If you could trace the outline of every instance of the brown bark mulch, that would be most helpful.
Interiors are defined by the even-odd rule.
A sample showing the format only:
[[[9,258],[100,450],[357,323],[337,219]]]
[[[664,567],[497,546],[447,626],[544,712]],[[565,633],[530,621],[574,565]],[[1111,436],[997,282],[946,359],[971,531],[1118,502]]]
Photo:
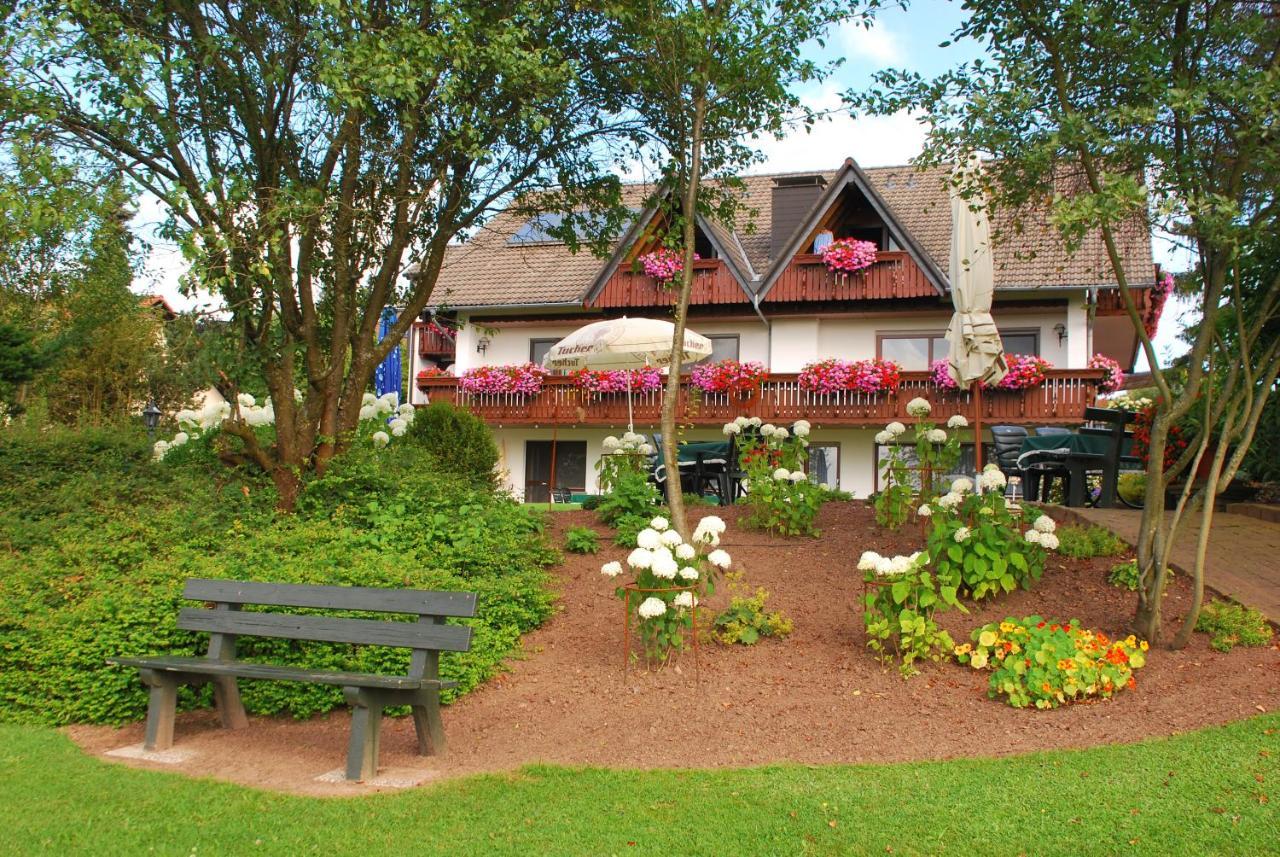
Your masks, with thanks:
[[[1183,652],[1154,646],[1134,688],[1109,701],[1067,706],[1053,711],[1017,710],[986,696],[987,675],[953,663],[925,664],[922,674],[906,681],[866,652],[857,608],[862,578],[855,565],[862,550],[905,554],[924,543],[914,520],[896,534],[880,530],[860,503],[830,503],[820,512],[821,538],[780,539],[738,528],[739,510],[697,509],[694,514],[721,513],[730,526],[724,543],[749,586],[770,590],[770,606],[792,617],[796,630],[786,641],[766,640],[750,648],[703,644],[697,665],[689,654],[659,671],[622,670],[622,609],[599,565],[627,553],[611,545],[607,528],[599,527],[604,548],[598,556],[567,555],[557,571],[560,612],[524,640],[525,656],[501,676],[444,711],[449,754],[439,760],[416,757],[412,726],[407,719],[388,720],[382,735],[382,767],[393,775],[429,781],[482,772],[510,771],[529,763],[645,768],[884,762],[996,755],[1134,741],[1231,721],[1280,707],[1280,649],[1238,649],[1229,654],[1214,653],[1200,633]],[[193,752],[180,766],[139,764],[292,792],[333,795],[366,791],[368,787],[316,782],[314,777],[343,765],[349,720],[345,711],[307,721],[254,717],[248,730],[223,732],[208,711],[179,716],[176,747]],[[1123,636],[1137,596],[1106,584],[1106,574],[1119,557],[1079,561],[1054,556],[1038,586],[938,618],[959,642],[981,623],[1036,613]],[[86,750],[94,754],[141,741],[141,723],[120,729],[80,726],[66,730]],[[1186,580],[1176,578],[1166,599],[1166,627],[1172,632],[1190,600]],[[555,513],[553,538],[572,525],[595,525],[591,512]]]

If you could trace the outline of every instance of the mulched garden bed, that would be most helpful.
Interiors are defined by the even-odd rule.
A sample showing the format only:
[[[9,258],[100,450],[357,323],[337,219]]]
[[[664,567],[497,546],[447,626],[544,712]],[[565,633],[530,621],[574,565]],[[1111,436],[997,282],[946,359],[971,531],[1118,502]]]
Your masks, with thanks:
[[[435,779],[542,763],[622,767],[714,767],[778,763],[884,762],[1006,754],[1132,741],[1228,722],[1280,707],[1280,648],[1216,653],[1199,633],[1187,649],[1175,653],[1153,644],[1147,665],[1136,673],[1137,687],[1108,700],[1047,711],[1017,710],[986,696],[987,675],[953,663],[923,664],[922,674],[904,681],[894,666],[881,666],[864,647],[858,603],[862,580],[855,563],[864,549],[891,555],[920,549],[924,542],[915,520],[894,534],[876,527],[870,510],[859,503],[830,503],[820,513],[821,538],[779,539],[737,528],[738,509],[696,509],[693,514],[721,514],[730,525],[724,544],[749,585],[768,588],[770,609],[781,609],[795,621],[792,637],[743,648],[704,643],[697,669],[690,655],[659,671],[622,670],[622,605],[598,570],[602,562],[626,557],[589,511],[553,514],[555,540],[569,527],[587,525],[601,530],[603,549],[597,556],[568,554],[556,573],[561,594],[559,614],[525,639],[526,658],[512,663],[510,671],[444,711],[450,754],[440,761],[415,757],[412,724],[400,718],[383,726],[382,766],[430,772]],[[345,712],[308,721],[256,718],[249,729],[234,733],[219,731],[211,713],[196,712],[179,717],[177,746],[194,752],[179,770],[263,787],[318,794],[342,794],[360,787],[314,782],[314,777],[343,764],[349,719]],[[1122,557],[1072,561],[1052,554],[1042,580],[1034,587],[937,618],[959,643],[978,625],[1012,615],[1040,614],[1123,636],[1137,597],[1107,584],[1106,574]],[[71,736],[94,754],[141,740],[141,724],[124,728],[72,727]],[[1186,579],[1174,579],[1165,603],[1166,627],[1171,634],[1190,599]]]

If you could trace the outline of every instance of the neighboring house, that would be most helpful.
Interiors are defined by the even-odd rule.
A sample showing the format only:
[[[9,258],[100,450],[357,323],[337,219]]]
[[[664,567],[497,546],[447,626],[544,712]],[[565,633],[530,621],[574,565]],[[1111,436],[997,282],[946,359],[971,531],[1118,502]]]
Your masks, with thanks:
[[[941,391],[927,379],[931,361],[946,356],[945,332],[952,310],[947,273],[952,219],[944,171],[904,167],[861,169],[850,159],[834,172],[745,176],[746,204],[739,223],[699,222],[689,327],[713,340],[714,358],[762,362],[771,374],[759,393],[744,402],[716,395],[692,397],[681,418],[687,440],[719,437],[722,423],[742,412],[785,424],[802,417],[812,421],[813,476],[862,497],[876,488],[878,451],[872,436],[914,396],[923,394],[937,403],[937,413],[976,416],[968,394]],[[626,430],[626,396],[585,396],[564,378],[550,378],[538,396],[465,394],[453,377],[423,377],[422,370],[437,366],[459,376],[476,366],[539,362],[552,343],[589,321],[623,315],[669,317],[673,294],[637,270],[636,257],[654,248],[664,225],[654,210],[640,211],[607,259],[569,249],[543,232],[547,220],[503,213],[471,241],[451,248],[434,294],[444,325],[420,323],[414,328],[412,401],[449,400],[470,408],[493,426],[509,488],[529,500],[546,500],[549,485],[576,491],[592,491],[603,438]],[[1102,242],[1089,241],[1069,255],[1044,221],[995,250],[996,316],[1007,352],[1040,355],[1057,367],[1042,387],[1020,392],[990,392],[982,398],[983,423],[1078,424],[1102,374],[1085,368],[1093,353],[1104,353],[1131,370],[1138,343],[1120,303]],[[854,360],[877,356],[894,359],[907,372],[897,396],[812,396],[799,388],[795,376],[809,363],[830,357]],[[833,237],[872,240],[880,251],[873,267],[856,275],[831,274],[813,249]],[[1135,229],[1121,242],[1127,275],[1145,303],[1157,276],[1149,235]],[[657,423],[658,395],[636,396],[637,431],[651,432]],[[628,188],[637,210],[651,188]]]

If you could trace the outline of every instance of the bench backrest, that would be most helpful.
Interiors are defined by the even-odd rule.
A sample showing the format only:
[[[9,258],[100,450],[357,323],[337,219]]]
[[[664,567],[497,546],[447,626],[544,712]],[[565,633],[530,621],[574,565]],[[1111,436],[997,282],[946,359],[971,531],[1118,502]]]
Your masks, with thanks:
[[[215,609],[182,608],[176,625],[182,629],[212,633],[209,657],[232,658],[236,636],[252,636],[411,648],[418,652],[467,651],[470,645],[471,627],[443,624],[446,618],[475,616],[475,593],[312,585],[278,584],[231,580],[189,579],[185,585],[184,598],[215,603]],[[263,612],[241,612],[242,605],[290,607],[409,614],[419,616],[416,622]]]

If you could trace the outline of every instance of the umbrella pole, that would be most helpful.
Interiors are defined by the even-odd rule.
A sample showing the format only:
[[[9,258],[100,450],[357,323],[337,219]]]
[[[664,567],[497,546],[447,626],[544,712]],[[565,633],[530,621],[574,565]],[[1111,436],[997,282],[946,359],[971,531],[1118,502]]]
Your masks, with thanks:
[[[974,423],[975,453],[975,470],[977,474],[981,474],[983,466],[982,418],[981,409],[982,396],[981,391],[982,387],[981,379],[973,381]]]
[[[623,370],[626,372],[627,382],[628,406],[628,431],[634,433],[633,413],[632,404],[632,370]]]

